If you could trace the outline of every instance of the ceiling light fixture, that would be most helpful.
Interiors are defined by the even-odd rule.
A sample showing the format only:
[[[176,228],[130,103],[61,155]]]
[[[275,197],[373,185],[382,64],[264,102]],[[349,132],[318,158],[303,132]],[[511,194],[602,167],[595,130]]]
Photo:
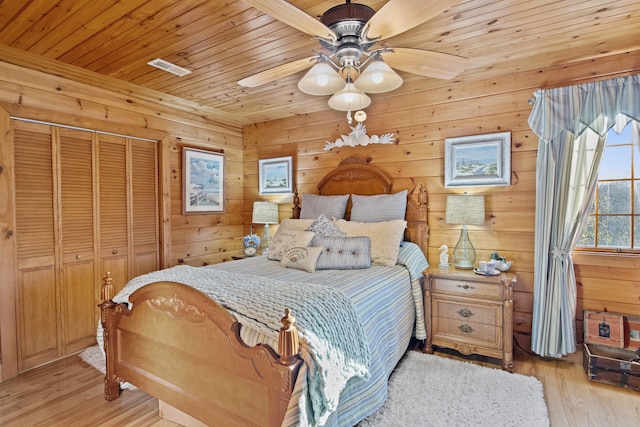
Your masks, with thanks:
[[[298,88],[306,94],[321,96],[332,95],[329,101],[329,107],[339,111],[347,111],[348,122],[352,122],[351,111],[357,109],[357,122],[363,122],[367,115],[361,110],[370,105],[371,99],[366,93],[381,93],[391,91],[401,86],[403,82],[402,78],[382,60],[382,53],[394,51],[385,48],[370,51],[371,47],[377,42],[379,38],[371,39],[366,38],[366,23],[376,13],[370,6],[359,4],[353,4],[348,2],[334,7],[322,14],[321,22],[331,29],[336,35],[336,39],[319,38],[321,44],[330,54],[316,52],[317,62],[298,83]],[[353,70],[361,74],[354,81],[351,76]],[[340,77],[346,75],[346,80]]]
[[[349,75],[346,81],[345,87],[341,90],[332,95],[328,102],[329,106],[334,109],[340,111],[346,111],[348,123],[351,124],[352,122],[351,112],[356,109],[359,111],[369,106],[372,99],[363,92],[357,90],[354,85],[353,81]]]
[[[330,95],[345,88],[346,84],[345,80],[340,76],[336,70],[329,65],[330,59],[320,55],[317,63],[312,67],[298,83],[298,88],[303,92],[312,95],[323,96]]]
[[[381,93],[394,90],[401,86],[403,82],[402,78],[384,62],[380,53],[378,52],[371,56],[372,60],[365,70],[361,74],[355,83],[355,88],[363,92],[374,93]]]

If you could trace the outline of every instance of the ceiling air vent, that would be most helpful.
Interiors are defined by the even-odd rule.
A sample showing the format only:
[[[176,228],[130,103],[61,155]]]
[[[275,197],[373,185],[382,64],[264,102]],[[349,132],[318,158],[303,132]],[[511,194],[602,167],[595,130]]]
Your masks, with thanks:
[[[191,71],[184,68],[178,66],[167,61],[157,58],[147,63],[147,64],[179,76],[183,76],[191,73]]]

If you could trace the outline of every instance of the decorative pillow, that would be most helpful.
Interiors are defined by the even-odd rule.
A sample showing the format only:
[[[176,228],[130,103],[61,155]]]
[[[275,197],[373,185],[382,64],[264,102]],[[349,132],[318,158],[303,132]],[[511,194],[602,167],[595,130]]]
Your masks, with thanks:
[[[329,218],[322,214],[318,216],[306,230],[314,232],[318,236],[325,236],[346,237],[346,233],[345,233],[337,228]]]
[[[349,197],[349,195],[327,196],[308,194],[302,194],[302,206],[300,216],[301,219],[314,219],[320,215],[323,214],[329,218],[336,218],[340,219],[344,218]]]
[[[288,218],[282,220],[277,229],[286,229],[294,231],[304,231],[308,229],[314,220],[310,219],[292,219]]]
[[[280,261],[285,251],[292,247],[304,247],[308,246],[314,236],[314,232],[304,231],[296,231],[279,228],[272,240],[267,253],[267,259]]]
[[[403,239],[406,226],[406,221],[402,220],[396,220],[381,222],[371,222],[373,223],[338,220],[335,225],[350,237],[365,236],[369,237],[371,241],[371,259],[372,263],[387,266],[393,266],[397,262],[400,243]]]
[[[377,222],[395,220],[404,220],[405,216],[407,200],[407,190],[402,191],[394,194],[384,194],[369,196],[364,196],[352,194],[352,206],[350,219],[353,221],[366,222]]]
[[[353,237],[329,237],[317,235],[312,240],[312,247],[323,247],[322,253],[319,258],[316,265],[316,269],[321,270],[331,269],[340,270],[369,268],[371,264],[370,240],[367,236]]]
[[[323,247],[293,247],[285,250],[279,265],[283,267],[301,270],[308,272],[315,272],[317,261],[323,250]]]

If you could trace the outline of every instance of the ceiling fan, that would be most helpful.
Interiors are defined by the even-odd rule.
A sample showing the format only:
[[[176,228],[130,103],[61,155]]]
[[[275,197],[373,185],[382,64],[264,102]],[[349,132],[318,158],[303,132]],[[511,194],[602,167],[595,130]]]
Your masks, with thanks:
[[[241,79],[237,82],[244,87],[258,87],[314,66],[299,83],[299,87],[303,92],[315,95],[326,95],[337,92],[336,87],[340,87],[347,91],[360,91],[368,100],[364,92],[377,93],[392,90],[402,84],[402,80],[390,67],[418,75],[449,80],[464,70],[467,59],[456,55],[420,49],[376,47],[378,42],[406,31],[430,19],[456,4],[461,0],[440,0],[431,2],[423,0],[389,0],[378,12],[366,5],[353,3],[349,0],[326,11],[319,20],[284,0],[244,0],[254,7],[280,21],[312,36],[320,41],[322,51],[316,51],[314,56],[293,61]],[[374,86],[381,78],[372,72],[364,79],[368,69],[379,63],[391,77],[380,91]],[[316,80],[305,86],[305,81],[315,70],[323,66],[322,86],[328,86],[322,94]],[[339,71],[340,79],[334,81],[335,85],[328,89],[330,77],[326,69],[327,65]],[[351,106],[331,105],[332,108],[350,112]],[[357,90],[353,89],[353,77],[357,74],[356,87],[361,83]],[[363,97],[360,101],[360,109],[367,106],[363,104]]]

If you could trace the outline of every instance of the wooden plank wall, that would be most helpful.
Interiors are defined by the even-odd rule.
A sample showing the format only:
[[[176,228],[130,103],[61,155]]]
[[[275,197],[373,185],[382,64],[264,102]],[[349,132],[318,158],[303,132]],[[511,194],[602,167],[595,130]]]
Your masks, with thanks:
[[[214,121],[175,109],[79,83],[66,79],[21,67],[0,61],[0,106],[12,116],[133,136],[159,140],[165,157],[161,161],[160,171],[165,215],[163,219],[164,237],[164,266],[180,263],[199,265],[218,262],[230,259],[230,253],[241,254],[242,217],[240,213],[243,199],[243,161],[241,128],[237,125]],[[182,214],[182,146],[224,151],[226,171],[225,188],[227,210],[225,214],[208,215],[192,214],[186,216]]]
[[[0,161],[0,227],[3,237],[0,241],[0,307],[0,347],[2,358],[0,366],[0,382],[16,375],[14,284],[15,255],[14,210],[12,187],[13,153],[10,141],[10,116],[151,139],[159,141],[159,182],[161,222],[162,266],[166,267],[180,263],[199,265],[229,260],[232,254],[241,254],[243,183],[242,131],[239,125],[219,122],[142,99],[109,91],[0,61]],[[226,195],[227,213],[220,215],[182,215],[181,149],[183,145],[224,151],[226,158]]]
[[[514,330],[519,334],[518,343],[528,348],[531,329],[535,212],[535,183],[538,140],[527,124],[531,108],[529,101],[535,89],[542,87],[555,87],[637,73],[640,68],[640,53],[607,56],[599,60],[579,62],[547,69],[522,72],[498,78],[485,79],[480,73],[476,79],[462,83],[436,82],[425,89],[414,88],[409,96],[372,96],[373,103],[367,110],[367,129],[369,136],[392,132],[397,139],[396,144],[336,148],[329,152],[322,151],[326,141],[335,141],[339,136],[350,132],[344,112],[329,111],[245,126],[243,130],[245,169],[244,215],[246,232],[251,219],[251,203],[258,198],[257,160],[290,155],[294,157],[294,183],[300,193],[315,193],[318,181],[342,160],[354,154],[363,156],[393,177],[393,189],[398,191],[426,184],[428,195],[430,237],[428,247],[424,249],[431,264],[438,263],[438,248],[443,244],[454,247],[459,235],[459,227],[445,224],[445,201],[448,194],[466,192],[485,195],[487,219],[484,226],[470,226],[470,237],[478,252],[479,259],[486,259],[493,250],[513,261],[518,280],[515,289],[515,307]],[[469,187],[462,189],[444,189],[444,138],[508,131],[512,134],[512,164],[511,187]],[[618,259],[615,264],[587,262],[577,266],[579,286],[579,319],[583,308],[640,313],[640,282],[636,273],[638,261],[636,257],[631,260]],[[281,200],[280,214],[283,219],[290,215],[290,200]],[[580,264],[588,258],[578,257]],[[633,301],[628,298],[630,291],[634,296]],[[404,84],[416,85],[413,80]]]

